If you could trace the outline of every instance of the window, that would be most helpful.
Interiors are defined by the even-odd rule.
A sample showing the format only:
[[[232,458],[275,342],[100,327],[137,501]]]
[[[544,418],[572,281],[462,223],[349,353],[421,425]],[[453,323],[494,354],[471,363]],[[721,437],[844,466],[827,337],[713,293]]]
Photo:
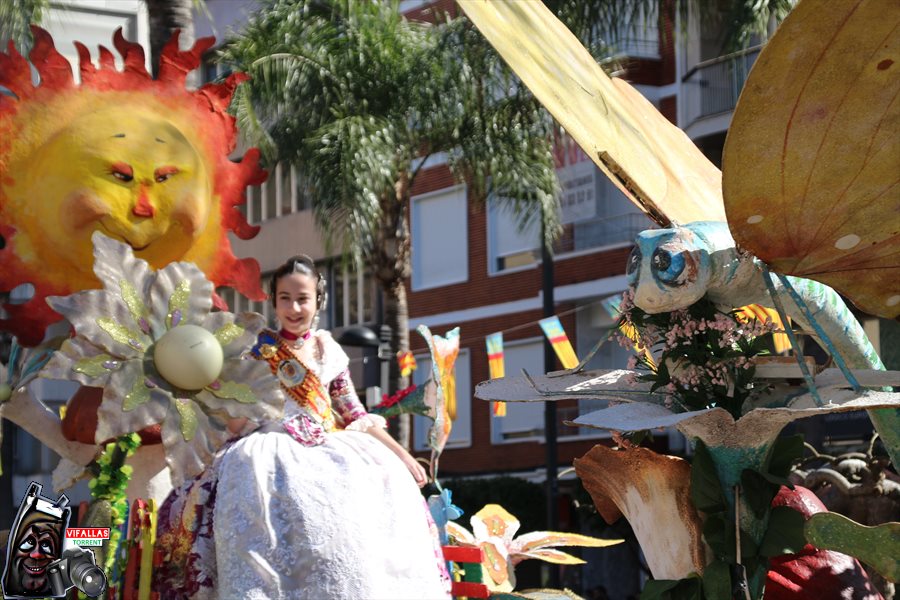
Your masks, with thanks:
[[[493,275],[509,270],[534,264],[540,259],[540,223],[538,219],[534,219],[524,230],[520,230],[518,224],[518,218],[511,206],[495,198],[490,198],[488,202],[487,218],[488,238],[489,273]]]
[[[600,299],[594,299],[582,304],[576,315],[576,338],[575,350],[579,358],[585,358],[600,340],[607,338],[615,325],[615,320],[600,303]],[[585,368],[589,370],[608,369],[625,369],[630,355],[629,351],[619,346],[614,339],[610,339],[599,348]],[[559,409],[560,421],[571,421],[579,416],[608,407],[607,400],[579,399],[577,407],[563,408]],[[560,436],[605,436],[604,431],[583,427],[569,427],[561,424],[559,431]]]
[[[332,268],[333,293],[328,303],[331,307],[329,311],[334,317],[334,321],[330,326],[336,328],[375,322],[376,318],[375,312],[376,308],[378,293],[376,282],[370,269],[343,268],[339,263]]]
[[[412,198],[411,210],[412,246],[412,290],[427,289],[466,281],[468,277],[467,216],[466,187],[462,185]]]
[[[456,379],[456,395],[457,417],[453,424],[445,449],[467,447],[471,446],[471,404],[472,400],[471,383],[470,357],[468,349],[462,348],[455,363]],[[428,449],[426,438],[428,432],[432,424],[432,420],[421,416],[414,416],[414,436],[413,445],[415,450],[423,451]],[[419,386],[431,377],[431,359],[426,355],[416,356],[417,367],[413,374],[413,382]]]
[[[227,287],[220,287],[215,291],[226,303],[228,311],[233,313],[250,312],[255,312],[261,314],[265,319],[267,326],[273,327],[275,318],[274,309],[270,301],[266,299],[259,301],[253,301],[244,296],[233,288]],[[271,274],[267,274],[262,276],[263,288],[268,295],[268,281]]]
[[[561,219],[564,224],[564,233],[554,246],[557,253],[579,251],[632,242],[638,233],[654,225],[592,162],[584,161],[566,166],[558,170],[562,190],[561,207]]]
[[[623,22],[629,22],[629,25],[620,26],[616,31],[607,33],[601,37],[613,45],[617,56],[624,56],[638,58],[658,59],[660,55],[659,45],[660,37],[658,26],[658,8],[654,5],[645,10],[643,7],[627,14],[624,10],[621,15]]]
[[[250,223],[258,223],[311,208],[310,192],[296,166],[279,163],[272,168],[268,168],[268,176],[265,182],[257,186],[248,187],[246,193],[246,203],[240,207]]]
[[[544,434],[544,402],[511,402],[506,404],[507,414],[503,417],[492,417],[492,442],[497,443],[541,440]],[[525,341],[504,343],[505,372],[511,376],[521,374],[523,368],[531,375],[544,373],[543,338],[536,338]]]

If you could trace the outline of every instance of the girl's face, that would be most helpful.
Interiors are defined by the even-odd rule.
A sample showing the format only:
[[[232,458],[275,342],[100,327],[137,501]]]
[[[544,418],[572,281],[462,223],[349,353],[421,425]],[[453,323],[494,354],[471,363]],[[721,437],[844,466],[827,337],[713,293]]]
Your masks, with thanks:
[[[313,319],[316,313],[316,281],[314,277],[300,273],[292,273],[278,279],[276,286],[275,311],[281,325],[286,331],[296,335],[302,335],[309,330]]]

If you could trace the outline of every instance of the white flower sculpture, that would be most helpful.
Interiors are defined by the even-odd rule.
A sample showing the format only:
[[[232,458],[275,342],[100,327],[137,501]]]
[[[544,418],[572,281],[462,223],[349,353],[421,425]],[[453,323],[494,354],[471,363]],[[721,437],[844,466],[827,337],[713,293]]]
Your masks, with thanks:
[[[470,519],[471,532],[453,521],[446,522],[447,532],[460,546],[479,547],[484,551],[482,566],[487,587],[494,592],[512,592],[516,583],[514,567],[526,559],[539,559],[550,563],[570,565],[584,564],[584,560],[555,549],[560,546],[605,547],[623,543],[623,539],[603,539],[580,534],[548,531],[533,532],[514,537],[520,526],[519,520],[500,505],[488,503]]]
[[[263,317],[255,313],[211,312],[213,286],[195,264],[183,262],[172,263],[154,273],[146,261],[135,258],[132,247],[95,232],[94,237],[94,272],[105,287],[47,299],[52,308],[70,320],[77,335],[66,341],[40,374],[47,379],[68,379],[104,389],[95,437],[100,442],[159,424],[167,462],[174,484],[200,473],[229,435],[224,422],[229,417],[259,422],[276,418],[283,412],[284,396],[265,363],[241,359],[242,353],[251,347],[264,324]],[[172,378],[184,384],[184,379],[173,377],[164,365],[169,380],[160,373],[161,358],[202,382],[187,389],[173,385]]]

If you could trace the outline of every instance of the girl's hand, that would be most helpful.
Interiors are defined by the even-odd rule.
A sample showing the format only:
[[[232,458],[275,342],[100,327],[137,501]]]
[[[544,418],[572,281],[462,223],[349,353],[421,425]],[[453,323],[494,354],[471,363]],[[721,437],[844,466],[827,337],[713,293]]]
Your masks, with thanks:
[[[427,474],[421,463],[404,450],[403,455],[399,456],[412,475],[415,481],[420,488],[426,484],[428,480]]]
[[[387,431],[378,427],[370,427],[365,430],[384,444],[395,453],[408,469],[418,486],[422,487],[427,483],[428,479],[425,469],[422,466],[412,455],[389,435]]]

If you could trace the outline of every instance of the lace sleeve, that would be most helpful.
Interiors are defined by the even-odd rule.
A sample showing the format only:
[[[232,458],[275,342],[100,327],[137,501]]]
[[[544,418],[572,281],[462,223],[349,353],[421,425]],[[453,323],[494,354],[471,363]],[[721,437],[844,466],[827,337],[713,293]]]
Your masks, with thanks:
[[[357,420],[367,416],[367,412],[360,401],[357,395],[348,370],[343,370],[329,385],[329,392],[332,402],[333,409],[339,414],[343,421],[345,427]]]

